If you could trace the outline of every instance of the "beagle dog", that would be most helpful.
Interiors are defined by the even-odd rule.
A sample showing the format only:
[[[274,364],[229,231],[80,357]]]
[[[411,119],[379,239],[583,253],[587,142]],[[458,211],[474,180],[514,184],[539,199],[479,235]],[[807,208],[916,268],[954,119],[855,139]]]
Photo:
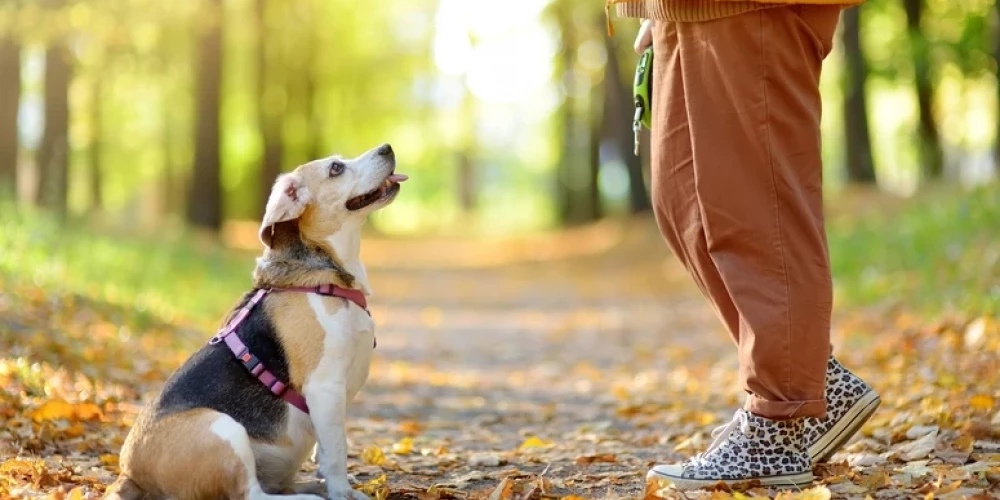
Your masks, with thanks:
[[[215,337],[193,355],[167,380],[159,395],[144,408],[124,442],[120,457],[121,476],[109,487],[105,499],[169,498],[178,499],[295,499],[368,500],[367,496],[351,487],[347,476],[346,408],[366,381],[375,344],[374,324],[365,304],[371,290],[360,256],[360,230],[368,214],[393,202],[406,176],[395,173],[395,155],[387,143],[352,159],[333,157],[313,161],[277,178],[268,201],[258,236],[265,247],[253,274],[254,289],[243,297]],[[296,474],[315,447],[321,481],[295,484]]]

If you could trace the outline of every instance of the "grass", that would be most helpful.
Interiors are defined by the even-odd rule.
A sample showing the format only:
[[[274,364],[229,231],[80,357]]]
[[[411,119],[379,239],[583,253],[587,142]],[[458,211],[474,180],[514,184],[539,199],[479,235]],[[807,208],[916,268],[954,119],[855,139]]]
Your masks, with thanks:
[[[197,238],[181,233],[154,238],[111,229],[100,229],[79,221],[63,226],[31,209],[0,207],[0,223],[4,229],[0,234],[0,291],[22,286],[42,288],[56,294],[78,295],[94,301],[116,305],[171,323],[192,323],[202,327],[214,326],[222,314],[251,284],[252,255],[198,242]]]
[[[847,209],[847,214],[831,220],[828,226],[833,271],[838,303],[846,308],[890,304],[922,316],[961,312],[963,316],[1000,315],[1000,185],[994,184],[976,190],[919,196],[896,206],[859,214]]]

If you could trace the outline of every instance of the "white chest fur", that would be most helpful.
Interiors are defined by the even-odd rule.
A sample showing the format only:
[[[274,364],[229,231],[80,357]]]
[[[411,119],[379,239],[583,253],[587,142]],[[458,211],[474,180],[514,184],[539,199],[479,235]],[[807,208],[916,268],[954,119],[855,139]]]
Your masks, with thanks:
[[[374,322],[368,314],[354,304],[348,304],[344,307],[334,308],[333,313],[329,312],[324,301],[337,300],[341,299],[309,294],[308,301],[324,333],[323,354],[314,372],[307,377],[305,385],[345,385],[348,403],[353,399],[367,380],[374,344]]]

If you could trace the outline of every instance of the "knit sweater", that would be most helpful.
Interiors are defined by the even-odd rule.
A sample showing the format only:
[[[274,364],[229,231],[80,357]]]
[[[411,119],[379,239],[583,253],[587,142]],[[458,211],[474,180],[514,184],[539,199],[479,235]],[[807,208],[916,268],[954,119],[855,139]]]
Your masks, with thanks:
[[[862,3],[862,0],[705,0],[606,0],[607,10],[615,4],[617,16],[669,21],[688,22],[706,21],[745,13],[757,10],[791,4],[817,4],[852,5]]]

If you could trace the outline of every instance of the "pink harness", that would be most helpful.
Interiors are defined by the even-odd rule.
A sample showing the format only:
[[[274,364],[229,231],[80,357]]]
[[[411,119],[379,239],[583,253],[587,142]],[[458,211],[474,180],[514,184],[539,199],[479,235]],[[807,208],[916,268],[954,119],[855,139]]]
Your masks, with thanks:
[[[354,289],[349,289],[330,284],[314,287],[268,288],[259,288],[252,297],[224,327],[209,341],[209,345],[215,345],[223,341],[236,357],[248,371],[275,394],[302,411],[308,414],[309,410],[304,397],[270,372],[239,338],[238,335],[232,335],[243,321],[247,318],[254,307],[260,303],[269,292],[291,291],[339,297],[355,303],[368,313],[366,297],[361,291]]]

